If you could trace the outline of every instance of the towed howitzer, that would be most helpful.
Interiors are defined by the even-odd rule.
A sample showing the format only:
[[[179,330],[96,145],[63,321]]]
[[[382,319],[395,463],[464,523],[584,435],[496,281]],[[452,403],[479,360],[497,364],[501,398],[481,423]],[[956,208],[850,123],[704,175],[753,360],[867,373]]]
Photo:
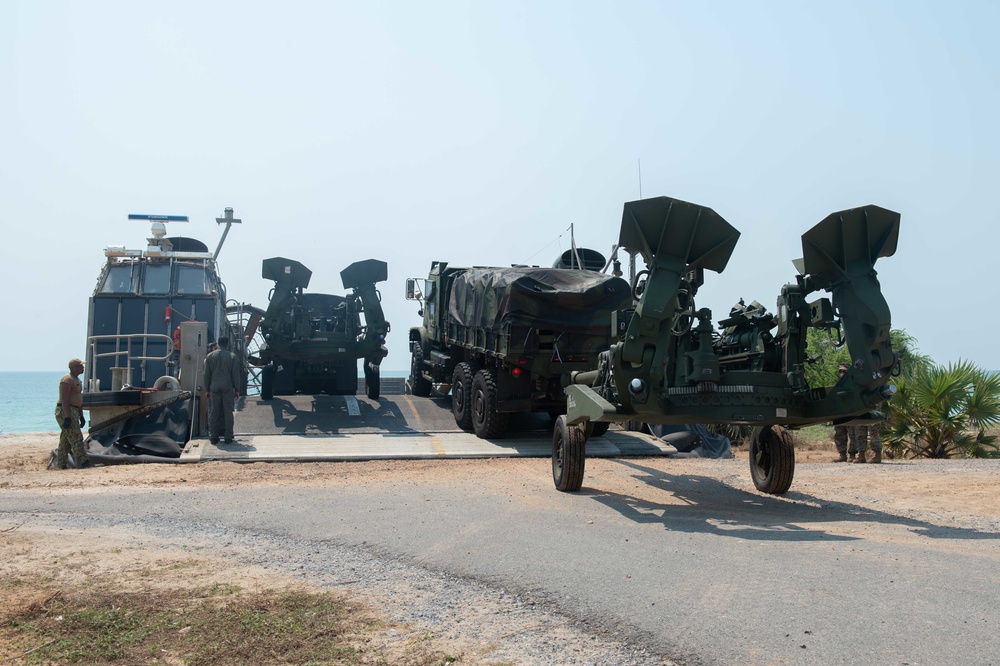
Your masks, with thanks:
[[[872,205],[833,213],[802,235],[803,258],[794,262],[800,274],[782,289],[773,315],[755,301],[748,306],[741,301],[719,325],[723,333],[714,332],[710,309],[695,307],[695,296],[707,270],[722,273],[741,234],[712,209],[672,198],[660,197],[625,203],[618,247],[642,256],[647,266],[632,279],[633,307],[615,312],[611,320],[615,341],[600,357],[598,370],[574,374],[567,389],[567,414],[556,421],[553,439],[553,477],[558,490],[577,491],[583,483],[587,422],[636,420],[656,424],[735,424],[757,426],[751,442],[750,461],[753,484],[764,493],[781,494],[789,489],[794,473],[794,452],[788,433],[774,425],[794,427],[825,422],[860,424],[881,422],[877,407],[895,392],[887,379],[900,371],[899,359],[890,346],[890,314],[873,267],[877,258],[891,256],[896,251],[900,214]],[[809,387],[805,375],[807,332],[812,326],[838,332],[852,359],[850,370],[833,386]],[[832,293],[811,302],[806,297],[820,289]]]
[[[268,401],[273,395],[312,394],[321,393],[355,395],[358,386],[357,359],[364,359],[366,394],[370,399],[378,399],[380,391],[380,363],[388,354],[384,339],[391,328],[384,316],[376,283],[387,280],[387,263],[372,259],[355,262],[340,272],[344,288],[352,290],[347,296],[303,292],[310,282],[312,272],[298,261],[275,257],[263,261],[261,276],[275,282],[261,325],[264,340],[257,361],[263,368],[261,374],[261,398]]]

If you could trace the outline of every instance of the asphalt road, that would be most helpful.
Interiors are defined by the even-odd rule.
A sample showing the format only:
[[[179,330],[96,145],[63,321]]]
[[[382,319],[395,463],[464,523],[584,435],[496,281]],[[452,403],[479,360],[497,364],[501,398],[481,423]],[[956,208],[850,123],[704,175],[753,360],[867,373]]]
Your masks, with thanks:
[[[220,549],[255,540],[283,546],[264,565],[300,569],[306,578],[331,547],[466,579],[507,591],[667,658],[690,664],[1000,664],[1000,640],[996,627],[1000,585],[1000,534],[994,524],[957,526],[930,515],[895,515],[878,510],[877,499],[860,506],[823,500],[794,490],[783,497],[763,496],[747,486],[745,462],[701,461],[713,474],[674,474],[666,459],[624,459],[589,462],[584,491],[572,495],[555,492],[544,460],[491,461],[482,473],[467,460],[456,464],[456,474],[382,482],[344,480],[336,485],[157,488],[92,493],[73,490],[4,492],[0,497],[0,510],[8,519],[39,517],[87,526],[98,534],[102,525],[125,524],[140,532],[174,531],[177,540],[223,534]]]

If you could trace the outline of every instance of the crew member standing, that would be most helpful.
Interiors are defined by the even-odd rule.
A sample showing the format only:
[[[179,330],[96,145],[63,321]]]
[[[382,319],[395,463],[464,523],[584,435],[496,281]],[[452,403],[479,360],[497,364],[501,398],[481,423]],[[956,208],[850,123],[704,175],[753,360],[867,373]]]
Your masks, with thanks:
[[[838,452],[838,457],[833,460],[833,462],[854,462],[859,449],[859,443],[856,429],[852,426],[836,425],[834,428],[834,443]],[[838,370],[839,376],[842,377],[847,373],[849,366],[847,363],[841,363]]]
[[[181,343],[181,335],[180,326],[178,325],[175,329],[173,335],[174,352],[172,358],[172,360],[175,366],[175,375],[179,380],[180,376],[180,365]]]
[[[867,426],[863,425],[854,427],[858,442],[857,446],[858,450],[857,457],[853,462],[856,463],[882,463],[882,445],[880,435],[881,426],[877,424]],[[866,450],[870,448],[873,454],[870,461],[866,460]]]
[[[218,341],[219,348],[207,355],[205,363],[204,384],[209,394],[209,438],[211,443],[217,444],[221,435],[226,443],[232,443],[234,438],[234,418],[235,400],[238,396],[239,389],[242,384],[240,363],[235,355],[229,351],[229,339],[221,336]]]
[[[56,462],[56,469],[66,469],[68,465],[68,456],[71,449],[77,467],[89,466],[89,461],[83,445],[82,428],[87,424],[83,414],[82,383],[79,377],[84,371],[84,362],[76,357],[68,362],[69,373],[62,377],[59,384],[59,398],[55,408],[54,415],[60,427],[60,434]]]

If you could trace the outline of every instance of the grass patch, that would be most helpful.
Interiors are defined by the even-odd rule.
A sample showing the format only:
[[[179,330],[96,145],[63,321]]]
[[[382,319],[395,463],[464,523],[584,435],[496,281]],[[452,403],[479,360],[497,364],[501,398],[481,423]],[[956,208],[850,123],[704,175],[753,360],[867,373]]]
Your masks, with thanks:
[[[0,587],[7,598],[0,607],[0,662],[22,664],[139,664],[234,665],[241,664],[408,664],[414,666],[460,663],[462,659],[428,644],[424,633],[407,639],[405,630],[396,631],[393,645],[381,639],[389,628],[343,594],[327,592],[279,591],[250,592],[224,582],[196,589],[115,593],[113,580],[71,589],[46,589],[18,580],[7,580]]]
[[[823,424],[818,425],[812,425],[791,431],[794,439],[794,444],[796,448],[807,450],[825,450],[833,448],[833,426]]]

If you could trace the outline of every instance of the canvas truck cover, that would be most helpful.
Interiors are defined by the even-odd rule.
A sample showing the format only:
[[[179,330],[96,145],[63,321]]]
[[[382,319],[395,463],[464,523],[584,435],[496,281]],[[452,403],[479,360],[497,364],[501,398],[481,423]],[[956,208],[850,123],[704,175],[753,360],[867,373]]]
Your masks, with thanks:
[[[499,333],[506,325],[519,325],[542,329],[569,330],[587,335],[610,335],[610,313],[631,304],[631,290],[629,284],[621,278],[586,270],[547,268],[512,267],[508,268],[471,268],[455,276],[449,301],[449,315],[457,324]]]

